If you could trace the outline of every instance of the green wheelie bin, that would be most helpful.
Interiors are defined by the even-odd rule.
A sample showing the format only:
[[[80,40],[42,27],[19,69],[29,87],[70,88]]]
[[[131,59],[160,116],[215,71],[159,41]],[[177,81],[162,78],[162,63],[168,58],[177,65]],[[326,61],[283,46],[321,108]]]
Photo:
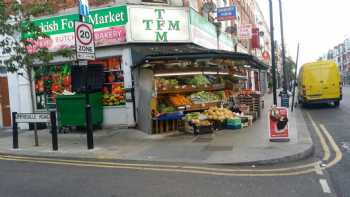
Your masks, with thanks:
[[[85,94],[80,93],[73,95],[60,95],[56,97],[56,103],[58,119],[58,124],[61,132],[63,128],[80,127],[85,127],[86,123],[85,112],[86,99]],[[101,127],[103,120],[103,114],[102,95],[101,91],[96,93],[89,93],[89,99],[92,110],[92,122],[93,126],[97,127]]]

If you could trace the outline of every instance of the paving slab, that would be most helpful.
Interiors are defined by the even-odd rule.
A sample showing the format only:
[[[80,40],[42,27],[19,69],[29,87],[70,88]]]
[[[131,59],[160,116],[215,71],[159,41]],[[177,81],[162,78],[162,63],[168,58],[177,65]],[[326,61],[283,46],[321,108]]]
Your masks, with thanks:
[[[34,136],[33,131],[21,132],[19,136],[19,149],[12,149],[12,137],[8,135],[8,131],[0,137],[0,153],[9,154],[54,157],[86,158],[97,159],[126,160],[191,163],[206,164],[269,164],[290,161],[300,159],[312,154],[313,150],[313,143],[300,109],[296,108],[294,112],[290,112],[289,122],[290,142],[269,142],[267,122],[267,107],[272,104],[271,94],[265,97],[265,108],[262,113],[262,115],[251,127],[238,130],[225,130],[217,131],[212,134],[208,134],[196,136],[178,132],[160,135],[149,135],[135,129],[118,128],[99,130],[94,133],[94,138],[95,148],[92,150],[87,150],[85,133],[71,133],[59,134],[59,151],[52,151],[51,144],[51,136],[48,130],[39,130],[39,147],[34,147]]]

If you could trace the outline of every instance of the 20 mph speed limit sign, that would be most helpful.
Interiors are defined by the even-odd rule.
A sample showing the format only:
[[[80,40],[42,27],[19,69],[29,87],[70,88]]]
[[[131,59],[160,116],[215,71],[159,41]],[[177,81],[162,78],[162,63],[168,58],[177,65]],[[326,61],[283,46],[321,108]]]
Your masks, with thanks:
[[[95,54],[94,37],[93,28],[91,24],[76,21],[75,24],[75,38],[76,46],[77,60],[95,60]]]

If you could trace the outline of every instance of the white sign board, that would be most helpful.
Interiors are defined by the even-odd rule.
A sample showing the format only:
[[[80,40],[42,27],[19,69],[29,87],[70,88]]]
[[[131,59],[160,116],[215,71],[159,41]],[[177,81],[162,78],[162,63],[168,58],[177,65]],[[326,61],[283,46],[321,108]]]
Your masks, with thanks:
[[[238,35],[239,39],[243,40],[244,39],[251,39],[252,37],[252,25],[250,24],[243,24],[239,26],[238,31]]]
[[[95,60],[95,53],[94,38],[94,34],[92,24],[85,23],[81,22],[75,22],[75,36],[76,48],[77,60]]]
[[[47,113],[20,113],[16,114],[16,122],[21,123],[35,123],[50,122],[50,115]]]
[[[188,12],[183,8],[156,7],[150,7],[142,6],[144,7],[139,7],[129,6],[129,22],[131,33],[128,37],[128,41],[133,42],[190,42]]]

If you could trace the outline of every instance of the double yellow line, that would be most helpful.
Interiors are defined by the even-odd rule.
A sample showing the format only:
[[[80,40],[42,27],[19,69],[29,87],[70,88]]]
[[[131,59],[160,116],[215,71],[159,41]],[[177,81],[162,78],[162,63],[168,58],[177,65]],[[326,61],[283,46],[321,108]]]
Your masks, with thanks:
[[[134,170],[147,171],[162,172],[185,173],[220,176],[283,176],[300,175],[314,172],[319,168],[320,162],[313,162],[306,164],[283,168],[265,169],[243,169],[227,168],[209,167],[189,165],[177,165],[155,164],[122,163],[118,162],[87,161],[85,160],[73,160],[61,159],[47,158],[24,156],[0,155],[0,160],[36,163],[42,164],[63,165],[67,166],[88,167],[106,168],[115,169]],[[311,114],[307,114],[319,138],[324,154],[323,161],[327,161],[326,167],[321,168],[321,170],[332,166],[339,162],[342,158],[342,153],[332,137],[324,126],[325,125],[320,125],[322,132],[320,130],[310,115]],[[328,161],[331,157],[331,152],[326,140],[327,139],[335,153],[335,159]]]

